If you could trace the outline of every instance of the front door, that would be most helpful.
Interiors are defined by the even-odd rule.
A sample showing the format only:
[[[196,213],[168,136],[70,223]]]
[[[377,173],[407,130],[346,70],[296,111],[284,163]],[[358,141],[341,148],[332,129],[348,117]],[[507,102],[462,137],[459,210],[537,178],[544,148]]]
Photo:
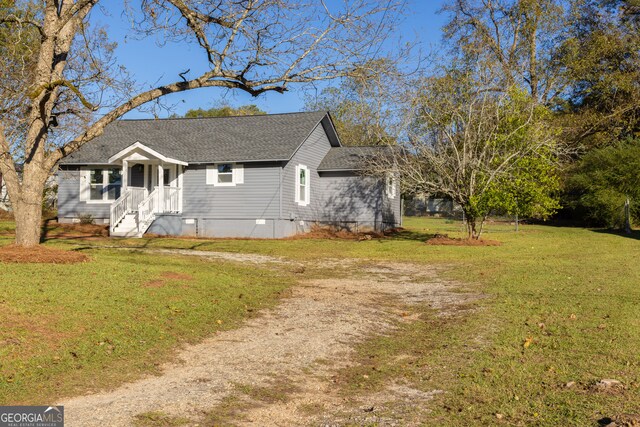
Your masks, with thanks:
[[[144,175],[145,169],[143,164],[135,164],[130,168],[129,181],[129,186],[143,188],[144,186]]]

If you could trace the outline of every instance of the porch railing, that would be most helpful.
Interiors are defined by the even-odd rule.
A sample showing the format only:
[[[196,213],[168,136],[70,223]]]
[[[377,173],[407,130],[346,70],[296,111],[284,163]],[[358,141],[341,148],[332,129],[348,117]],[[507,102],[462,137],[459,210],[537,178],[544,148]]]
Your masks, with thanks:
[[[115,202],[111,204],[110,211],[110,231],[113,232],[118,223],[129,213],[136,211],[141,202],[145,199],[148,193],[147,188],[128,187]]]
[[[116,226],[125,216],[129,212],[131,199],[131,190],[127,188],[122,194],[115,202],[111,204],[110,213],[110,231],[113,232]]]
[[[155,214],[159,209],[159,193],[156,187],[145,199],[139,203],[138,208],[138,236],[141,237],[151,224],[155,218]]]
[[[148,195],[148,191],[146,188],[132,187],[128,187],[128,189],[131,193],[131,197],[130,206],[134,211],[139,205]]]
[[[110,226],[110,231],[113,232],[117,226],[128,213],[137,212],[136,220],[140,237],[146,231],[155,218],[156,213],[168,212],[175,213],[180,212],[180,187],[175,187],[165,186],[163,189],[163,197],[161,201],[159,187],[155,187],[150,194],[146,188],[128,187],[116,201],[111,205]]]
[[[162,206],[164,212],[169,212],[174,213],[179,212],[179,187],[174,187],[164,186],[164,200]]]

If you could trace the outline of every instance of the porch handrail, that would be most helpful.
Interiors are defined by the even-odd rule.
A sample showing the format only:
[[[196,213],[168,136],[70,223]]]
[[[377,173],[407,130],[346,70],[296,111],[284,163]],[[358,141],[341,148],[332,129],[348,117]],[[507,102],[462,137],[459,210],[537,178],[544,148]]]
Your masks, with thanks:
[[[140,236],[144,233],[155,217],[155,214],[158,210],[158,191],[157,186],[144,200],[139,203],[138,208],[138,235]]]
[[[110,211],[110,231],[113,232],[116,226],[126,215],[129,211],[130,207],[131,193],[127,188],[115,202],[111,204]]]
[[[179,212],[179,194],[180,188],[178,187],[165,186],[163,194],[164,194],[164,200],[162,206],[164,212],[170,212],[175,213]]]
[[[148,196],[148,191],[146,188],[134,187],[127,187],[131,192],[131,198],[130,205],[131,209],[136,209],[141,202]]]

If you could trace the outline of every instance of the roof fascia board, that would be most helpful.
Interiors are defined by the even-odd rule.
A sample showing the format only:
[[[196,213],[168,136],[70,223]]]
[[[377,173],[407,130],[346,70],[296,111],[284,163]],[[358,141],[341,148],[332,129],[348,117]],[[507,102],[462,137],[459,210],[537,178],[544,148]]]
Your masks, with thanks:
[[[133,144],[125,148],[108,159],[109,163],[112,163],[124,156],[128,153],[136,149],[139,149],[148,153],[162,161],[166,163],[172,163],[187,166],[189,163],[175,159],[167,157],[145,145],[138,141]]]
[[[213,164],[222,163],[247,163],[270,162],[281,162],[290,160],[288,159],[262,159],[244,160],[229,159],[225,160],[203,161],[192,161],[188,163],[191,165]]]
[[[343,147],[332,119],[330,112],[327,112],[321,121],[329,139],[332,147]],[[330,131],[327,131],[327,126],[324,125],[325,118],[328,123]],[[337,146],[334,146],[332,139],[337,143]]]

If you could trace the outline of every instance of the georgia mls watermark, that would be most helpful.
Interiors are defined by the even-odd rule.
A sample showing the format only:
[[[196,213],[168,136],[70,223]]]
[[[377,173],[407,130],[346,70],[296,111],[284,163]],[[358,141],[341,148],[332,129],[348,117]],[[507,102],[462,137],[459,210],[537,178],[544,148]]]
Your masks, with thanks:
[[[0,427],[64,427],[64,406],[0,406]]]

